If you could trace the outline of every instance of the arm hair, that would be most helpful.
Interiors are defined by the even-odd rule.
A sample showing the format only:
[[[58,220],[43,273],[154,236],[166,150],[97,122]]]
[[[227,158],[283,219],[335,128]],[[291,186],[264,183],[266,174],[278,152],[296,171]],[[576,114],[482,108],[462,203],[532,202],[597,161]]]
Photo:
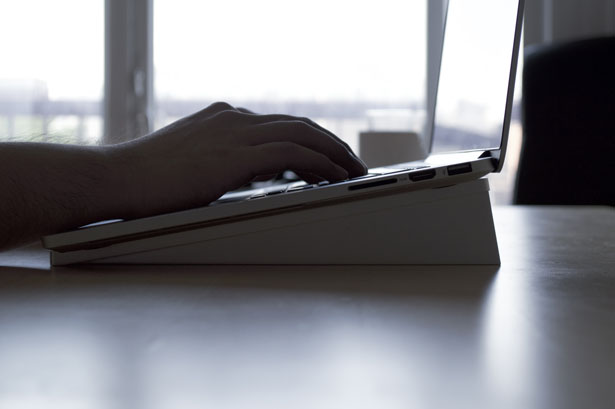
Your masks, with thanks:
[[[121,192],[121,180],[116,177],[116,170],[113,164],[113,147],[92,147],[34,143],[0,143],[0,250],[6,249],[30,242],[41,236],[71,229],[93,222],[121,216],[115,200]]]

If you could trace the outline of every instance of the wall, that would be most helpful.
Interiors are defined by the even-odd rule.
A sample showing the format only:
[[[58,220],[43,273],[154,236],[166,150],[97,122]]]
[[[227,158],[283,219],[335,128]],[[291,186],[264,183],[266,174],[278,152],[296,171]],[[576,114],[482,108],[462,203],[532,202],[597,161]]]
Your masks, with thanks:
[[[615,35],[615,0],[526,0],[525,25],[525,45],[556,42],[578,39],[596,36]]]

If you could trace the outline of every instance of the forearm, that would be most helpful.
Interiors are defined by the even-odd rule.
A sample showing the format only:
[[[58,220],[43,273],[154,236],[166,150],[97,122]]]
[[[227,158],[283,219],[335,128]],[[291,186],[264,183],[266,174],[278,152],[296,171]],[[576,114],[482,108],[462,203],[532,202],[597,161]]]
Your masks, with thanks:
[[[0,148],[0,226],[0,249],[8,248],[34,240],[43,235],[70,229],[96,221],[122,216],[117,205],[118,198],[125,194],[116,170],[113,166],[113,147],[90,147],[25,143],[1,143]]]
[[[116,218],[129,219],[182,210],[206,205],[226,192],[240,187],[259,176],[276,174],[288,169],[295,171],[312,184],[322,180],[336,181],[365,174],[368,169],[339,138],[309,119],[282,115],[257,115],[224,103],[217,103],[144,137],[123,144],[106,147],[91,147],[22,143],[0,143],[0,250],[33,240],[43,235],[64,231],[97,221]]]

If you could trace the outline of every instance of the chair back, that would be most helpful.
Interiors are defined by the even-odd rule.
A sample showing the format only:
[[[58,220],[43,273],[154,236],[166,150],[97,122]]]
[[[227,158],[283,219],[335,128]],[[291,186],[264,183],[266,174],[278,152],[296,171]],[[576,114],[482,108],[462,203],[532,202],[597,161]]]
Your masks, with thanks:
[[[522,117],[524,137],[513,201],[517,204],[557,204],[578,205],[601,204],[615,205],[615,37],[583,40],[562,44],[526,48],[523,76]]]

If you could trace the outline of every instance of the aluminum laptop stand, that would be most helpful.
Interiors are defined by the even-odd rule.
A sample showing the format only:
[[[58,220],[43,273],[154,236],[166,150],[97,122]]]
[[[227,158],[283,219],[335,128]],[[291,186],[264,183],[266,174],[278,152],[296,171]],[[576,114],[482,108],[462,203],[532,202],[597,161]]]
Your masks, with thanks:
[[[499,264],[500,260],[490,204],[488,180],[480,179],[448,187],[395,194],[385,197],[354,201],[322,207],[267,216],[114,244],[103,248],[63,252],[51,251],[52,266],[76,263],[130,264],[375,264]]]

